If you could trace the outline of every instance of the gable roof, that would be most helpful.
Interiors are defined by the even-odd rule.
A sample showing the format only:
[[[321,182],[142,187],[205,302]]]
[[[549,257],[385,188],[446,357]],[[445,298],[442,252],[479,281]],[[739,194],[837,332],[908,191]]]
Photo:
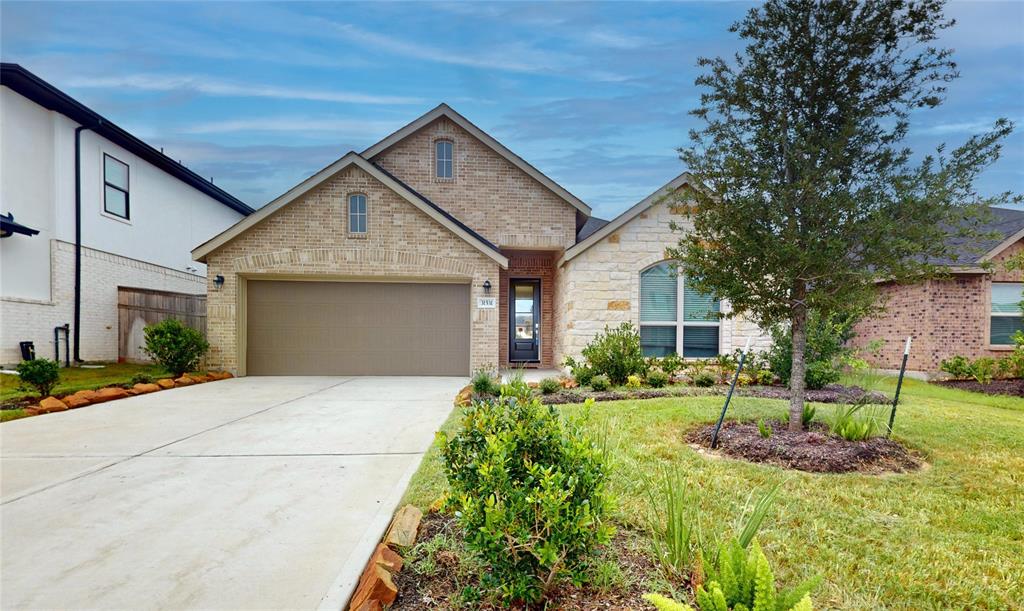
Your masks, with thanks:
[[[991,217],[978,227],[977,232],[983,235],[965,237],[951,236],[947,242],[953,252],[949,257],[933,262],[939,265],[956,266],[985,263],[1013,244],[1024,238],[1024,211],[1005,208],[992,207]]]
[[[595,217],[589,217],[577,233],[576,242],[578,243],[584,240],[609,223],[611,221]]]
[[[45,108],[63,114],[80,125],[87,127],[99,135],[127,150],[181,181],[243,215],[253,214],[254,209],[204,178],[126,131],[18,64],[5,62],[0,64],[0,83]]]
[[[559,185],[446,104],[442,103],[430,111],[360,153],[364,158],[370,160],[402,140],[440,117],[446,117],[479,140],[519,169],[537,181],[586,216],[591,215],[591,208],[577,197]]]
[[[567,249],[556,265],[560,266],[569,261],[599,242],[632,220],[667,195],[684,185],[692,185],[696,182],[693,176],[688,172],[683,172],[668,183],[616,217],[585,235],[582,229],[579,234],[582,238],[573,246]]]
[[[194,260],[206,263],[206,256],[297,199],[347,167],[354,165],[366,172],[411,204],[451,231],[504,268],[508,267],[508,259],[500,253],[497,247],[447,212],[388,173],[365,159],[354,151],[350,152],[294,187],[249,216],[192,250],[191,254]]]

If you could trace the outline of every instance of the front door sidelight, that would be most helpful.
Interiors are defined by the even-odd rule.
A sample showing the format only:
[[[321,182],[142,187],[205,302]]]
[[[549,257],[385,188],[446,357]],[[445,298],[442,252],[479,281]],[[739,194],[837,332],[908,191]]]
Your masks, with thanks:
[[[539,361],[540,329],[540,283],[536,280],[512,280],[509,287],[510,303],[509,311],[510,315],[509,340],[510,344],[509,357],[510,362],[524,362]]]

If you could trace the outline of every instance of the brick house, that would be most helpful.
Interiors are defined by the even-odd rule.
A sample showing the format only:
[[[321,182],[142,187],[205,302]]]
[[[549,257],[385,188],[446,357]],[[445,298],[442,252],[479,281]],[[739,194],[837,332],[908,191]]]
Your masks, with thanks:
[[[884,369],[899,369],[906,337],[914,337],[907,370],[928,374],[938,373],[941,361],[956,355],[963,355],[973,359],[985,356],[1000,358],[1013,349],[1011,337],[1015,331],[1024,329],[1019,303],[1024,299],[1024,271],[1006,269],[1005,262],[1024,250],[1024,211],[994,208],[992,219],[981,231],[987,236],[981,240],[959,240],[954,246],[957,256],[941,263],[948,267],[949,276],[906,285],[883,283],[880,298],[885,305],[884,313],[862,321],[854,328],[857,335],[852,341],[853,346],[864,348],[874,340],[882,340],[881,350],[867,359],[874,365]]]
[[[713,312],[728,312],[728,304],[694,292],[666,261],[665,249],[679,240],[669,229],[669,221],[685,222],[661,197],[693,181],[684,173],[610,222],[592,216],[590,207],[443,103],[361,153],[351,152],[191,252],[195,259],[208,265],[208,305],[209,365],[242,375],[311,374],[466,375],[478,367],[513,365],[552,367],[575,354],[603,327],[629,321],[640,326],[645,353],[655,355],[678,351],[689,358],[728,352],[751,336],[764,348],[768,341],[757,327],[741,319],[717,319]]]

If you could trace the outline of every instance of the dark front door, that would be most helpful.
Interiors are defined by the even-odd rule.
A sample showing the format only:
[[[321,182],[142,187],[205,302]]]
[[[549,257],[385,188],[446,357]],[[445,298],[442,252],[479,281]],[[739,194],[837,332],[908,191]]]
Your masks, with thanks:
[[[540,329],[540,283],[536,280],[511,280],[510,284],[509,293],[511,301],[509,310],[510,314],[509,339],[510,344],[509,355],[509,360],[513,362],[539,361]]]

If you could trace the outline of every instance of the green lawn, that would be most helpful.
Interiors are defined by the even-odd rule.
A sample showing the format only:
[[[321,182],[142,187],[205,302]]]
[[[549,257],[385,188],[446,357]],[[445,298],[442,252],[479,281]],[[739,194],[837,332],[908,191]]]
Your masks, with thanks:
[[[60,396],[83,390],[97,389],[106,386],[128,383],[135,374],[145,374],[154,378],[167,377],[168,373],[158,366],[149,364],[113,363],[100,363],[105,366],[100,369],[90,369],[78,367],[60,368],[60,382],[54,390],[54,395]],[[19,389],[19,376],[8,374],[0,374],[0,402],[4,402],[33,396],[35,392]],[[6,412],[11,410],[4,410],[5,415],[4,420],[13,419],[6,416]]]
[[[927,468],[914,473],[879,476],[855,475],[818,475],[700,455],[681,440],[685,431],[699,423],[712,422],[721,408],[722,397],[678,398],[598,403],[593,408],[594,427],[613,420],[618,440],[613,488],[619,499],[616,521],[639,526],[645,508],[637,472],[655,473],[659,464],[671,465],[685,473],[697,499],[705,529],[729,529],[753,492],[759,492],[782,480],[782,490],[759,536],[780,581],[792,585],[802,578],[821,573],[825,583],[814,593],[817,608],[872,609],[1015,608],[1024,596],[1024,399],[986,396],[906,381],[893,435],[926,458]],[[445,491],[436,448],[430,451],[406,493],[406,500],[425,508]],[[744,419],[781,416],[786,407],[783,401],[735,397],[729,416]],[[818,405],[818,419],[828,418],[835,406]],[[876,384],[891,391],[895,380],[881,379]],[[455,428],[455,414],[444,427]],[[580,406],[564,406],[567,414]]]

